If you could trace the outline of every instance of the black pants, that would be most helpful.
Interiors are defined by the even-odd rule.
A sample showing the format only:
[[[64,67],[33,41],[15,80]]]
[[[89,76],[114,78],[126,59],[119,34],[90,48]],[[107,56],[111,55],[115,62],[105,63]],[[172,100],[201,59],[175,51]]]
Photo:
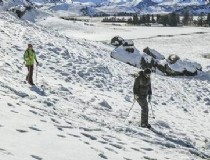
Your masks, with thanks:
[[[138,97],[137,101],[141,107],[141,126],[144,125],[146,125],[147,127],[148,123],[148,114],[149,110],[148,107],[147,96],[139,96],[139,99]]]
[[[33,65],[28,66],[30,65],[25,66],[27,67],[28,71],[28,73],[26,77],[26,81],[28,81],[28,83],[32,85],[33,83],[34,85],[33,80],[33,69],[34,69]]]

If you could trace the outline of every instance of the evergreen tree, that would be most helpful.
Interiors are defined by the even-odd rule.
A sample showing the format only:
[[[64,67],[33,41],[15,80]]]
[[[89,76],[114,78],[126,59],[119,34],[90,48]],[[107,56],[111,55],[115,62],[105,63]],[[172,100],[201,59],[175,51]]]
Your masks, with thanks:
[[[160,16],[159,19],[158,23],[161,24],[163,24],[165,27],[168,23],[168,15],[162,15],[164,16]]]
[[[184,25],[188,25],[189,23],[190,17],[189,10],[185,10],[184,12],[184,16],[182,21]]]
[[[159,22],[160,19],[160,15],[158,13],[156,17],[156,22]]]
[[[177,19],[177,15],[174,13],[172,13],[168,15],[168,22],[169,26],[177,26],[177,22],[178,24]]]
[[[193,21],[194,21],[193,18],[194,18],[193,15],[190,15],[189,22],[190,25],[194,24]]]
[[[202,11],[198,17],[198,26],[203,26],[204,24],[204,13]]]
[[[138,16],[136,13],[134,16],[133,14],[133,24],[138,24],[139,23]]]
[[[128,24],[132,24],[133,23],[133,19],[131,18],[129,18],[127,22]]]
[[[145,24],[146,22],[146,16],[144,14],[142,17],[142,23]]]
[[[210,27],[210,13],[208,13],[207,18],[207,23]]]
[[[148,13],[145,17],[146,19],[146,23],[150,23],[150,15]]]
[[[180,16],[181,15],[177,14],[176,15],[177,24],[180,23]]]
[[[139,23],[142,24],[143,22],[143,16],[141,14],[140,17]]]

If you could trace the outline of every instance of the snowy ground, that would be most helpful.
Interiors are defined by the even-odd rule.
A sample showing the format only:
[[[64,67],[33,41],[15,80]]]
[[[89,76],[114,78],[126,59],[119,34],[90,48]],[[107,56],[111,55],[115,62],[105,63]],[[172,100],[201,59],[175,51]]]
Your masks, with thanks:
[[[100,23],[101,18],[84,18],[90,21],[88,22],[76,22],[59,19],[60,18],[50,17],[43,20],[37,22],[37,23],[46,27],[50,27],[69,37],[80,38],[95,41],[110,43],[111,38],[118,35],[125,39],[130,39],[134,41],[136,47],[141,51],[148,46],[155,49],[166,56],[168,56],[171,54],[177,54],[182,58],[186,58],[194,60],[196,59],[198,62],[203,64],[203,68],[209,65],[209,60],[202,58],[202,56],[210,53],[209,41],[210,41],[210,27],[150,27],[128,26],[125,24],[119,24],[122,26],[117,26],[111,23]]]
[[[132,104],[133,98],[132,88],[134,79],[128,76],[129,73],[135,73],[137,69],[110,58],[110,53],[114,48],[107,43],[116,33],[124,38],[133,39],[136,45],[140,50],[147,46],[153,48],[166,55],[173,53],[192,59],[202,64],[206,71],[210,60],[202,58],[202,54],[210,52],[209,43],[209,28],[173,28],[117,27],[96,23],[92,26],[84,25],[84,22],[77,22],[63,21],[52,17],[43,21],[38,21],[34,24],[18,20],[6,12],[0,12],[0,38],[1,42],[0,49],[0,134],[0,159],[9,160],[27,160],[31,159],[42,160],[88,160],[108,159],[113,160],[135,160],[139,159],[160,160],[177,160],[177,156],[181,160],[191,160],[210,159],[210,118],[209,114],[210,108],[210,78],[206,72],[194,77],[181,77],[173,78],[152,74],[153,97],[152,104],[155,111],[156,119],[150,118],[150,122],[155,129],[154,131],[140,128],[136,126],[140,119],[140,107],[136,103],[128,119],[135,123],[129,125],[124,119]],[[24,83],[26,69],[23,65],[22,55],[28,43],[33,43],[41,65],[38,69],[37,87],[30,87]],[[200,31],[204,34],[195,34]],[[163,38],[157,35],[166,35]]]

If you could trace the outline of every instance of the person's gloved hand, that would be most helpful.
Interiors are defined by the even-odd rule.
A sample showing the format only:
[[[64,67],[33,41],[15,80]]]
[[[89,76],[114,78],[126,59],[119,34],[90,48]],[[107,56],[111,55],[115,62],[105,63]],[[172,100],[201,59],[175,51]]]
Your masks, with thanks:
[[[151,102],[152,96],[153,95],[148,95],[148,102]]]
[[[140,97],[138,95],[134,95],[134,99],[136,100]]]

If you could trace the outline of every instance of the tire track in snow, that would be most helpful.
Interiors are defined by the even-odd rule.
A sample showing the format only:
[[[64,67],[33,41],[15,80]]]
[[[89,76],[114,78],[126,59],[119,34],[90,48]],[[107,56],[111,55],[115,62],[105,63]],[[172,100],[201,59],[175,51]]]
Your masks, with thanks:
[[[134,40],[132,41],[139,40],[143,40],[161,38],[171,38],[181,36],[197,35],[206,34],[210,34],[209,32],[194,32],[190,33],[186,33],[180,34],[175,34],[163,35],[159,35],[148,37],[137,38],[131,39],[126,39],[129,40]],[[111,45],[110,44],[108,40],[104,40],[100,41],[95,41],[98,42],[102,42],[107,45]]]
[[[183,36],[194,35],[205,34],[209,34],[209,32],[194,32],[190,33],[181,34],[167,35],[160,35],[148,37],[143,38],[129,39],[130,40],[134,40],[149,39],[159,38],[168,37],[172,37]]]

